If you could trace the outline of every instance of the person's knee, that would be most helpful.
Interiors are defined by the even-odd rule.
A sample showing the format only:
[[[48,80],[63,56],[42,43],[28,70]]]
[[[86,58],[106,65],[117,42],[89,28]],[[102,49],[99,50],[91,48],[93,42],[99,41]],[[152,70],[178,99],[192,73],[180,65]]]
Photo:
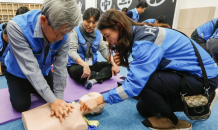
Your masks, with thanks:
[[[68,70],[68,72],[71,78],[75,78],[79,77],[80,78],[83,72],[83,67],[81,66],[71,66]]]
[[[112,77],[112,66],[113,65],[109,64],[108,65],[104,67],[106,68],[105,71],[106,73],[110,74],[110,77]]]
[[[137,102],[136,108],[140,115],[144,117],[148,117],[152,116],[148,109],[147,110],[146,104],[141,100],[143,99],[139,99],[138,104]]]
[[[19,101],[21,102],[17,102],[13,103],[11,102],[14,109],[18,112],[22,112],[26,111],[30,108],[31,104],[31,102]]]

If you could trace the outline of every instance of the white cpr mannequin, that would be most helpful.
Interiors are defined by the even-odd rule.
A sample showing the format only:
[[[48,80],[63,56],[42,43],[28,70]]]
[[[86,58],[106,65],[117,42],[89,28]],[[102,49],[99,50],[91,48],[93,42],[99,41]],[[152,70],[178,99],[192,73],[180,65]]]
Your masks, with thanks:
[[[102,95],[101,94],[96,92],[93,92],[89,93],[83,96],[79,99],[79,104],[81,104],[90,99],[93,99],[98,97]],[[102,104],[101,104],[96,108],[91,111],[91,114],[98,114],[102,112],[105,105],[105,103],[104,103]],[[84,114],[90,114],[85,112],[84,112]]]
[[[79,103],[73,104],[74,108],[72,113],[69,113],[69,116],[63,119],[63,122],[59,122],[61,121],[56,117],[55,116],[51,117],[50,115],[51,111],[49,104],[47,104],[40,106],[36,108],[22,113],[22,119],[24,126],[25,130],[84,130],[88,129],[87,123],[86,122],[83,117],[84,114],[89,114],[82,111],[80,111],[80,103],[84,102],[90,99],[97,98],[101,94],[94,92],[85,95],[79,99]],[[101,104],[90,113],[95,114],[96,114],[100,113],[103,109],[105,105],[106,104]]]

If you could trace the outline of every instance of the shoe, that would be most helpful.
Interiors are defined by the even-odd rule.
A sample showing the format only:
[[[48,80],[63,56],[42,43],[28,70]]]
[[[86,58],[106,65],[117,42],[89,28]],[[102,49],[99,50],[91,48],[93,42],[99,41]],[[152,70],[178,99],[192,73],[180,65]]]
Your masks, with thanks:
[[[89,90],[90,89],[91,89],[93,84],[89,81],[88,80],[85,84],[85,88]]]
[[[213,96],[212,100],[210,104],[210,109],[212,112],[213,107],[215,104],[218,98],[218,89],[216,89],[214,93],[216,94],[213,94]],[[211,95],[210,93],[209,100]]]
[[[192,126],[191,123],[190,123],[187,121],[183,120],[179,120],[177,124],[178,125],[174,125],[176,126],[172,128],[153,128],[152,124],[151,123],[148,119],[146,119],[141,123],[147,127],[152,130],[192,130]]]

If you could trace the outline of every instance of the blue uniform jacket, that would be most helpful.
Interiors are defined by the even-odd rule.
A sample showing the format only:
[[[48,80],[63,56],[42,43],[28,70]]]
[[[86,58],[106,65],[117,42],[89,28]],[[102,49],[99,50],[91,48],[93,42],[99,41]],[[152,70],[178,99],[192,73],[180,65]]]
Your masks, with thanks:
[[[207,41],[210,37],[211,37],[214,26],[215,25],[217,20],[218,20],[218,18],[216,18],[204,24],[197,28],[197,30],[199,37],[200,37]]]
[[[133,60],[129,66],[129,72],[122,86],[113,89],[109,91],[109,93],[104,94],[103,97],[104,101],[111,104],[120,102],[128,98],[133,97],[138,95],[145,86],[150,76],[155,70],[160,69],[170,69],[180,71],[185,71],[197,76],[202,77],[202,73],[192,44],[189,38],[174,30],[158,27],[153,27],[144,25],[146,26],[138,26],[133,30],[134,42],[132,49],[132,54]],[[197,43],[193,41],[197,48],[202,58],[206,71],[207,75],[209,79],[216,77],[218,74],[218,67],[216,66],[214,61],[208,53],[201,47]]]

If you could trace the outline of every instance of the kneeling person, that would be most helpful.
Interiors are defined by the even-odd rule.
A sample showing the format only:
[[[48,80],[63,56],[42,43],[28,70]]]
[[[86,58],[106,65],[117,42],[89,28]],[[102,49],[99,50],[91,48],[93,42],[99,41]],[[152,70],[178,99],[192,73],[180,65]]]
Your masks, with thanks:
[[[111,78],[113,74],[117,74],[120,70],[118,66],[114,64],[113,59],[110,60],[109,52],[107,47],[99,30],[95,29],[100,16],[100,12],[98,9],[92,8],[88,8],[88,9],[84,11],[83,18],[83,22],[78,26],[73,29],[71,36],[71,41],[68,61],[68,65],[67,69],[69,74],[71,78],[84,84],[84,85],[87,89],[91,88],[93,84],[97,83],[102,83],[102,82]],[[97,62],[97,51],[100,51],[103,57],[109,61],[113,61],[110,64],[106,62]]]

